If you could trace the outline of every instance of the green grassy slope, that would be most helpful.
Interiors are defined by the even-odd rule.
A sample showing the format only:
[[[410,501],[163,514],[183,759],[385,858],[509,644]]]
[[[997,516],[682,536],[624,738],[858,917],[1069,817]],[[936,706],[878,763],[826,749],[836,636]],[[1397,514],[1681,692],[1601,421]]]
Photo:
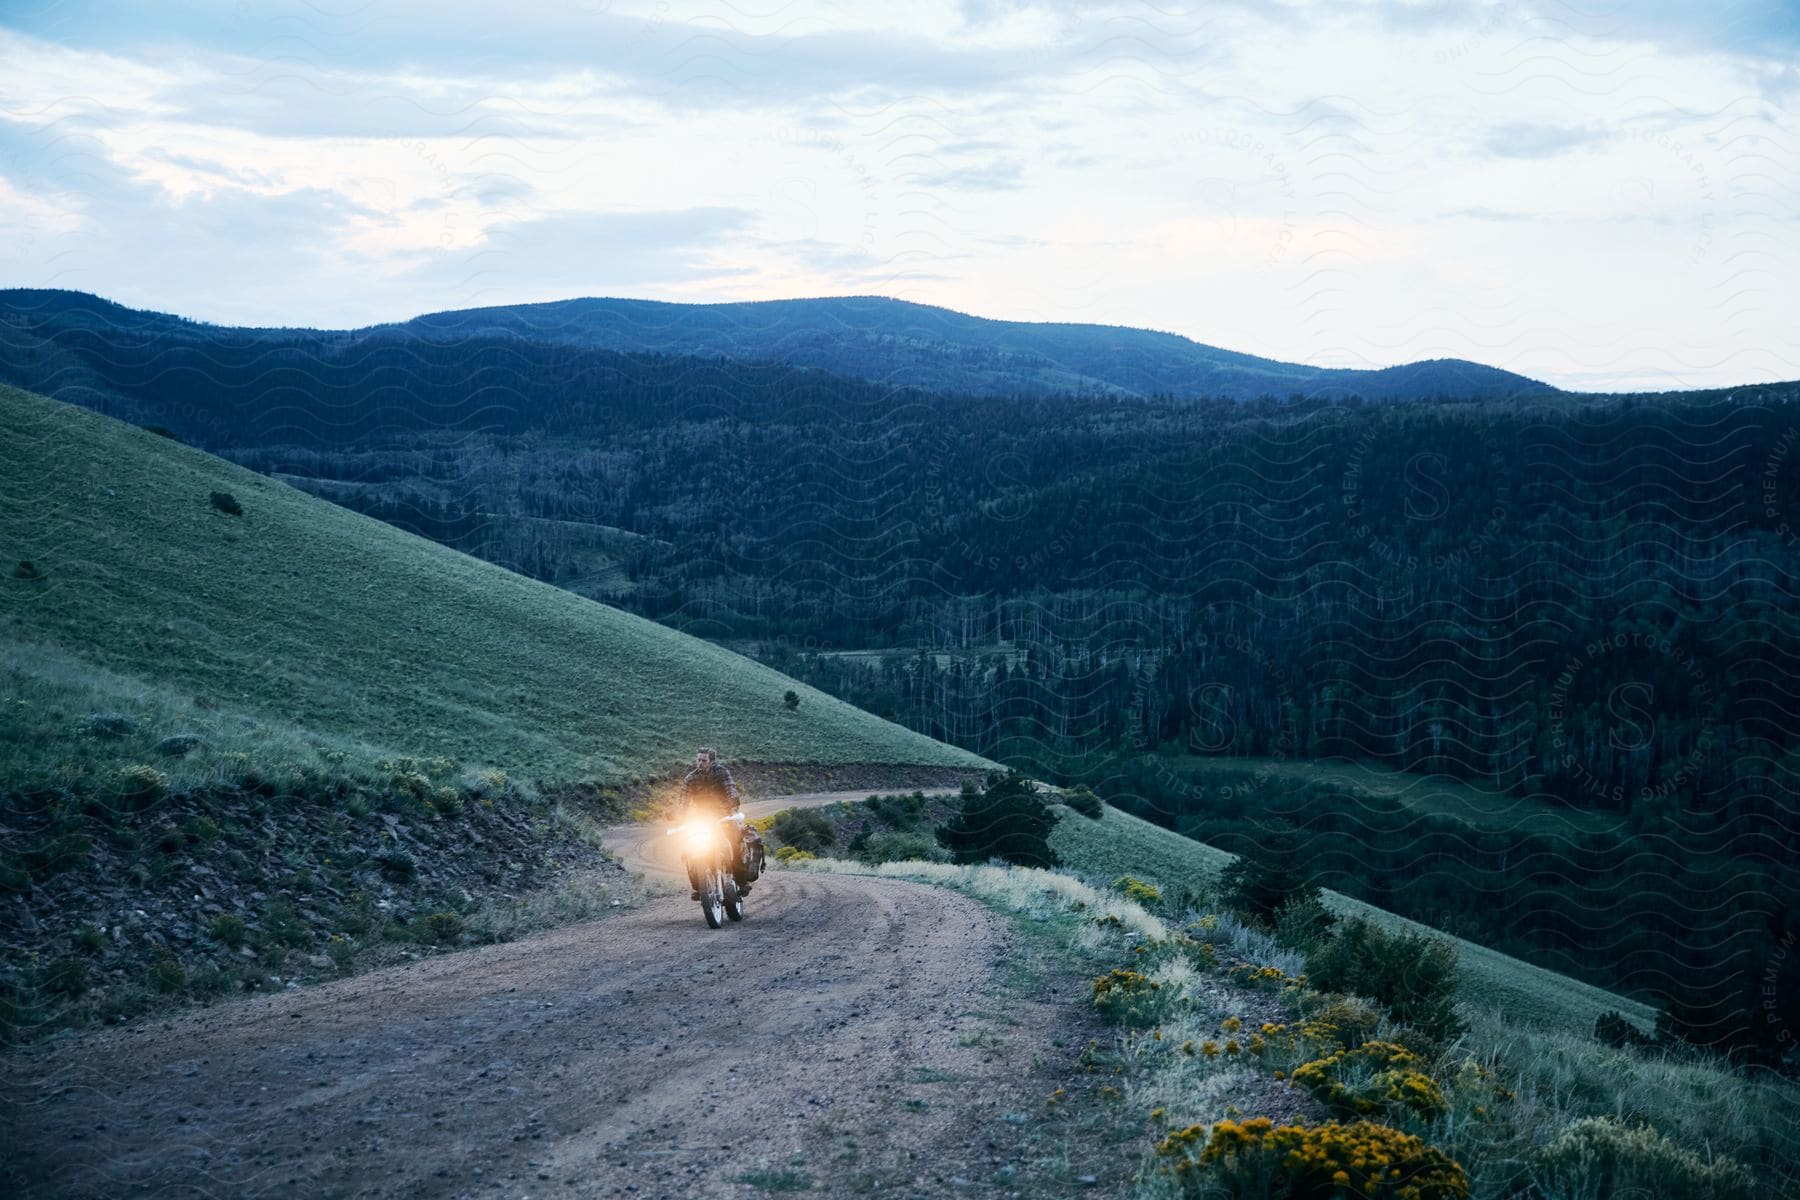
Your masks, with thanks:
[[[1622,822],[1611,814],[1568,807],[1537,796],[1520,796],[1439,775],[1418,775],[1371,763],[1216,757],[1174,757],[1168,760],[1170,767],[1197,780],[1228,786],[1252,779],[1270,783],[1325,784],[1348,796],[1366,795],[1394,800],[1418,816],[1459,820],[1477,831],[1516,832],[1545,837],[1620,834]]]
[[[1453,939],[1463,973],[1462,999],[1477,1009],[1498,1010],[1511,1020],[1585,1035],[1592,1031],[1596,1017],[1607,1011],[1618,1011],[1648,1032],[1654,1026],[1655,1011],[1650,1007],[1461,939]],[[1053,848],[1068,867],[1100,878],[1130,874],[1162,884],[1211,880],[1235,856],[1107,806],[1099,822],[1070,813],[1059,822],[1050,840]],[[1420,924],[1330,891],[1325,893],[1327,905],[1341,916],[1360,916],[1384,928],[1447,936]]]
[[[156,435],[29,393],[0,388],[0,628],[9,642],[71,652],[93,667],[197,703],[323,736],[493,766],[543,781],[621,782],[678,767],[697,744],[715,744],[726,757],[757,761],[979,765],[982,760],[862,712],[728,651],[437,546]],[[230,492],[243,505],[241,517],[218,512],[208,499],[214,491]],[[33,562],[42,578],[19,578],[20,560]],[[803,697],[797,712],[781,704],[790,687]],[[30,671],[31,654],[14,656],[14,670]]]

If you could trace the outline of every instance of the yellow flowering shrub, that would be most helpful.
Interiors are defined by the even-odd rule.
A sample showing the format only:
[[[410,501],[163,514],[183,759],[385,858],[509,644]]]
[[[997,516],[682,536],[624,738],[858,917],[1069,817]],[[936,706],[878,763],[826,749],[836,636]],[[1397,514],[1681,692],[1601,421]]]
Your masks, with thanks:
[[[1448,1112],[1447,1100],[1435,1080],[1422,1070],[1418,1059],[1407,1050],[1390,1042],[1370,1041],[1354,1050],[1341,1050],[1296,1068],[1292,1079],[1322,1101],[1343,1113],[1366,1116],[1381,1111],[1409,1113],[1427,1121]]]
[[[1158,904],[1162,901],[1162,892],[1154,885],[1129,875],[1122,875],[1113,881],[1111,888],[1129,899],[1143,905]]]
[[[1147,1027],[1157,1024],[1166,1007],[1160,984],[1141,972],[1132,969],[1117,968],[1093,981],[1093,997],[1096,1008],[1113,1019],[1128,1026]]]
[[[1189,1195],[1281,1196],[1299,1200],[1468,1200],[1469,1178],[1458,1163],[1416,1137],[1387,1126],[1366,1122],[1312,1126],[1276,1126],[1266,1117],[1241,1121],[1220,1121],[1209,1132],[1198,1125],[1168,1134],[1155,1148],[1167,1171]]]

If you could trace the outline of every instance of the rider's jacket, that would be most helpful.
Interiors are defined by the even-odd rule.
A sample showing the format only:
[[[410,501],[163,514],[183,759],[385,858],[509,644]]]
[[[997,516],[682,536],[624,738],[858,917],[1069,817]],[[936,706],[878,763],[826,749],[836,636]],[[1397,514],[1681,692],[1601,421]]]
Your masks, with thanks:
[[[683,778],[680,794],[680,802],[684,809],[701,808],[713,810],[724,816],[740,809],[741,796],[729,771],[723,764],[715,760],[709,768],[703,769],[696,767]]]

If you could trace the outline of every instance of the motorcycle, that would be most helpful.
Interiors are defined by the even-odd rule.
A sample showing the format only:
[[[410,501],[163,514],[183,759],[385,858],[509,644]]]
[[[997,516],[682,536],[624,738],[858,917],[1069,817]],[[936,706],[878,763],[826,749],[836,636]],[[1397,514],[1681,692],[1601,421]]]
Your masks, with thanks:
[[[683,861],[709,927],[717,929],[727,921],[740,921],[744,919],[742,885],[759,878],[764,864],[760,839],[746,834],[746,819],[742,813],[735,813],[715,820],[696,819],[670,829],[668,835],[682,837]]]

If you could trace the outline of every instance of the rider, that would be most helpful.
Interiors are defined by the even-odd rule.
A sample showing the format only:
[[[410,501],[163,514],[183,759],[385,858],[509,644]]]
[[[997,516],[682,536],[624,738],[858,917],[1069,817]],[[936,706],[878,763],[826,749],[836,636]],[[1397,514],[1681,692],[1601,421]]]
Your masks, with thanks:
[[[686,821],[698,818],[715,819],[741,811],[741,795],[727,767],[718,760],[712,747],[702,747],[696,751],[694,768],[682,780],[678,803],[681,821]],[[754,830],[734,824],[734,845],[741,857],[743,840],[761,841]],[[748,894],[750,884],[739,871],[739,894]],[[694,885],[691,898],[700,899],[698,887]]]

